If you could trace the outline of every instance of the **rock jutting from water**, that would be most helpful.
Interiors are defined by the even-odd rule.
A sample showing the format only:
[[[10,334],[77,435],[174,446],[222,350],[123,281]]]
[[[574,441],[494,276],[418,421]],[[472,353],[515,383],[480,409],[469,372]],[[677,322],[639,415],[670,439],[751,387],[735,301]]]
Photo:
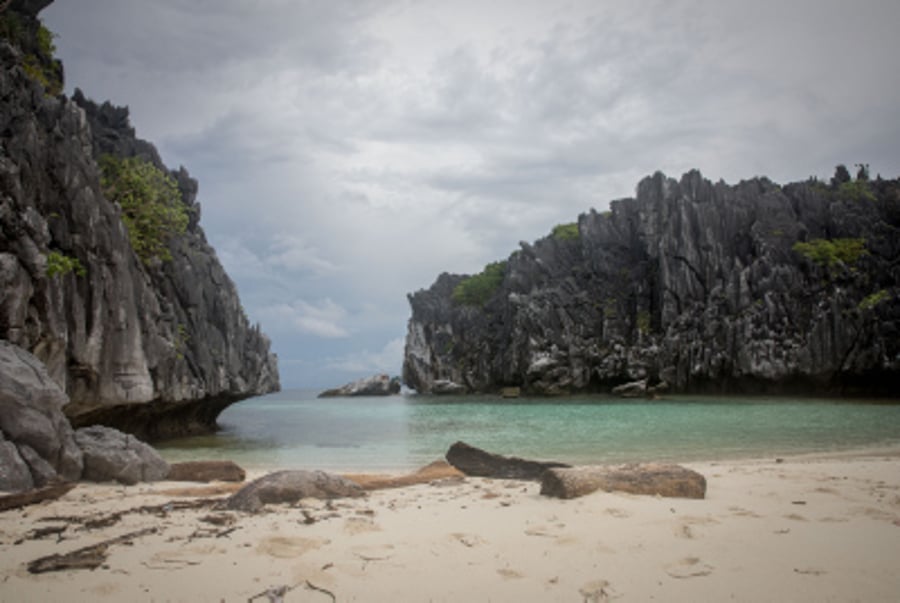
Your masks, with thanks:
[[[329,389],[324,391],[319,394],[318,398],[335,397],[376,396],[386,396],[399,394],[401,390],[401,383],[399,377],[391,377],[386,374],[381,374],[370,377],[364,378],[348,383],[338,388]]]
[[[153,145],[136,137],[126,108],[94,104],[78,90],[71,100],[59,95],[25,68],[26,54],[38,52],[26,34],[16,45],[0,40],[0,241],[0,337],[34,354],[72,401],[63,410],[75,427],[100,423],[151,439],[210,431],[220,411],[237,400],[279,389],[277,361],[266,336],[247,320],[234,286],[199,227],[200,207],[196,200],[197,183],[184,168],[168,171]],[[188,219],[185,231],[165,242],[165,258],[139,257],[132,246],[120,206],[107,199],[98,163],[108,156],[122,159],[139,158],[173,179]],[[7,10],[21,20],[23,32],[38,32],[37,12],[51,2],[15,1]],[[41,57],[48,70],[58,63],[48,56]]]
[[[732,185],[711,182],[692,170],[676,180],[657,173],[639,182],[636,197],[611,202],[609,211],[583,213],[576,223],[556,227],[551,235],[529,244],[474,276],[441,274],[430,288],[408,295],[411,307],[403,368],[404,383],[422,393],[437,393],[448,384],[467,393],[498,393],[505,387],[519,387],[523,394],[552,395],[580,392],[607,392],[625,383],[627,395],[658,392],[896,395],[900,376],[900,180],[870,179],[863,169],[854,181],[840,168],[829,184],[813,180],[781,186],[761,177]]]

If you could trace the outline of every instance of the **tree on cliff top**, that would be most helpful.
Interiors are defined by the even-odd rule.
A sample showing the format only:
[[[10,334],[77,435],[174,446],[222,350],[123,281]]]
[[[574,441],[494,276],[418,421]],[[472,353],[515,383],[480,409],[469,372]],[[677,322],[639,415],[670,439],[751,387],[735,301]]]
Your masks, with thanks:
[[[173,259],[166,243],[173,237],[185,233],[189,219],[176,183],[173,178],[152,164],[137,157],[121,158],[105,154],[100,160],[103,190],[108,199],[119,204],[122,209],[122,219],[127,229],[132,248],[145,264],[154,258],[166,261]]]

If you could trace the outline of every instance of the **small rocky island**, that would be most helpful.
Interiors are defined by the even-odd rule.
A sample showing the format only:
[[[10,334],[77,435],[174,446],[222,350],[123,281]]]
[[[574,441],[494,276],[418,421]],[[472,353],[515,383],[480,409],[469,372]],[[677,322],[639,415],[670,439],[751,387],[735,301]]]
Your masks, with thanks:
[[[382,396],[396,395],[400,393],[401,389],[401,382],[399,377],[391,377],[386,374],[379,374],[374,376],[360,379],[346,384],[340,387],[326,390],[319,394],[318,398],[341,397]]]
[[[865,165],[854,175],[840,165],[829,183],[812,179],[783,186],[761,177],[731,185],[710,181],[694,170],[675,180],[657,172],[638,183],[636,197],[611,202],[609,211],[583,213],[575,223],[558,225],[550,235],[532,244],[525,242],[505,260],[491,263],[478,275],[441,274],[430,288],[408,295],[412,311],[405,346],[403,381],[420,393],[500,393],[504,387],[518,387],[524,395],[556,395],[579,392],[617,392],[631,396],[660,392],[896,395],[900,376],[900,181],[871,178]]]

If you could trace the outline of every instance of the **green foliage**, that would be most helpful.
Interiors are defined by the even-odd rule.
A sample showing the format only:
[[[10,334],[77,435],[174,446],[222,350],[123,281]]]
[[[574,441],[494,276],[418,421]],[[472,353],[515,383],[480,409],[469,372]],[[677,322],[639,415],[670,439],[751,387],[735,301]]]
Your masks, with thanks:
[[[43,86],[47,94],[53,96],[60,94],[63,87],[62,74],[57,62],[53,59],[56,48],[53,42],[54,34],[42,24],[38,23],[36,29],[24,23],[19,15],[13,12],[0,13],[0,36],[7,40],[11,44],[19,48],[24,54],[22,68],[29,77]]]
[[[859,238],[840,238],[838,239],[814,239],[808,242],[798,242],[793,245],[793,250],[821,266],[833,267],[840,263],[852,266],[864,255],[869,254],[865,247],[865,239]]]
[[[51,58],[55,55],[56,49],[53,39],[56,36],[51,31],[42,24],[40,24],[36,34],[36,39],[39,53],[48,58]]]
[[[640,311],[637,315],[637,320],[636,324],[639,331],[642,335],[646,335],[650,332],[651,322],[651,317],[649,312],[645,311]]]
[[[103,190],[107,198],[121,205],[123,221],[127,229],[132,248],[145,264],[155,257],[165,261],[171,260],[171,253],[167,246],[168,240],[185,232],[189,218],[176,183],[172,177],[145,160],[134,157],[124,159],[105,154],[100,160]]]
[[[507,265],[507,261],[499,261],[488,264],[481,273],[469,277],[460,282],[454,289],[452,293],[452,299],[456,302],[462,304],[483,306],[500,286],[503,280]]]
[[[188,343],[190,340],[190,335],[187,328],[184,324],[178,322],[174,340],[174,345],[176,353],[176,357],[179,361],[184,358],[184,352]]]
[[[859,310],[869,310],[873,308],[883,301],[890,299],[891,296],[887,290],[882,289],[866,297],[858,305]]]
[[[579,238],[580,234],[577,223],[568,223],[566,224],[557,224],[552,230],[552,236],[554,239],[563,241],[568,240],[575,240]]]
[[[86,275],[86,270],[78,258],[66,255],[56,251],[50,251],[47,255],[47,261],[46,274],[48,278],[52,278],[58,275],[64,275],[73,271],[77,276],[82,277]]]
[[[869,183],[865,180],[860,180],[845,182],[839,185],[836,194],[838,199],[844,199],[857,202],[868,201],[876,202],[876,196],[870,189]]]

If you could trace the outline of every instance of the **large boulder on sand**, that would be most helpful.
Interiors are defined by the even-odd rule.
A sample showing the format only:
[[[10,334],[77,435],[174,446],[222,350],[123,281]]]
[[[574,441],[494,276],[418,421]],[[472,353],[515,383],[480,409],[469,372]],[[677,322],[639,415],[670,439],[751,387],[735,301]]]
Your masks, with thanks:
[[[652,463],[641,463],[616,466],[587,466],[568,468],[552,468],[543,473],[541,491],[542,495],[566,499],[576,498],[599,490],[668,497],[704,499],[706,490],[706,481],[703,475],[679,465]]]
[[[43,485],[52,479],[77,480],[82,472],[82,454],[75,442],[72,428],[62,409],[68,402],[67,396],[50,377],[43,363],[27,351],[4,340],[0,340],[0,439],[3,443],[0,464],[0,490],[16,491]],[[28,468],[27,474],[21,471],[23,466]]]
[[[266,504],[293,503],[305,498],[329,499],[347,497],[359,497],[364,495],[364,491],[360,485],[348,479],[321,471],[286,470],[269,474],[251,482],[227,499],[225,506],[230,510],[257,512]]]
[[[467,475],[471,476],[507,479],[538,480],[547,469],[569,467],[565,463],[537,461],[499,455],[488,452],[460,441],[452,445],[446,455],[446,460],[452,465]]]
[[[169,465],[154,448],[131,435],[106,426],[95,425],[79,429],[75,433],[75,439],[84,456],[84,466],[83,479],[96,482],[115,481],[129,485],[145,481],[157,481],[165,479],[169,472]]]

